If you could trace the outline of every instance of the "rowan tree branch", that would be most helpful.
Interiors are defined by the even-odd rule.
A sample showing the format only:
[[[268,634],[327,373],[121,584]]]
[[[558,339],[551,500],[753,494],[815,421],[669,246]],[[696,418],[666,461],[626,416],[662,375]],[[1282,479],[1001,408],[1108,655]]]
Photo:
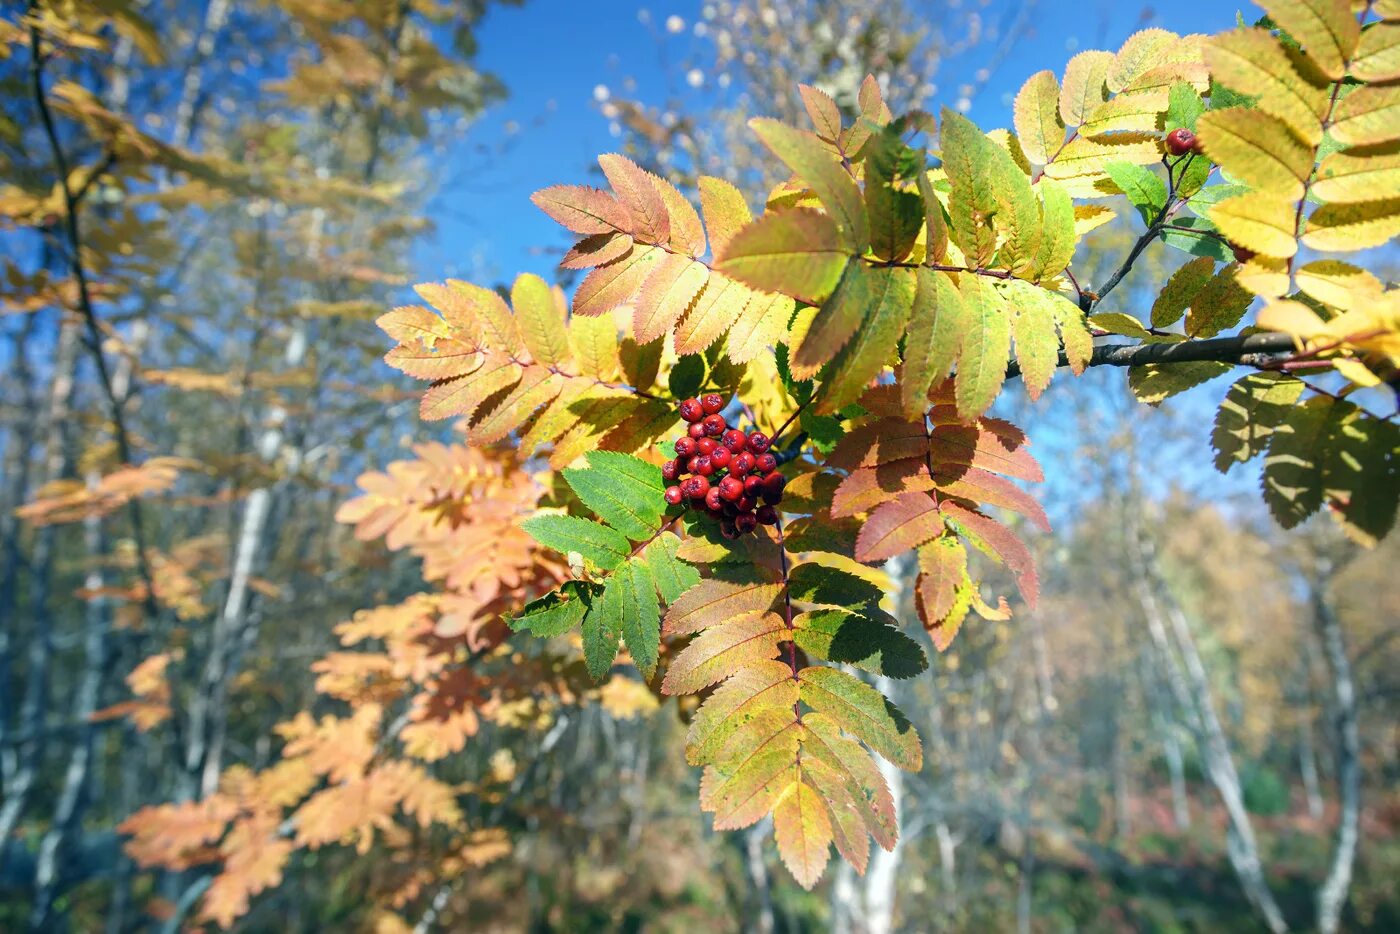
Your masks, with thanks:
[[[1272,361],[1272,355],[1290,352],[1296,347],[1293,336],[1280,333],[1257,333],[1238,336],[1184,341],[1180,343],[1116,344],[1095,347],[1089,365],[1129,367],[1150,364],[1173,364],[1210,361],[1259,366]],[[1007,379],[1017,377],[1021,372],[1018,363],[1014,362],[1008,366]],[[1057,366],[1064,367],[1070,365],[1066,354],[1061,352]]]

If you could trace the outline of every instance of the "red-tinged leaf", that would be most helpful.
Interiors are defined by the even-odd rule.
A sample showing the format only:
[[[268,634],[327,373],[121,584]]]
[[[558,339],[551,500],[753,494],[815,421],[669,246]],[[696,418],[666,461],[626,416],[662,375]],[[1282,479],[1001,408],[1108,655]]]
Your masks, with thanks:
[[[1002,437],[988,429],[987,420],[983,419],[977,426],[943,425],[934,428],[931,434],[931,462],[934,470],[942,474],[956,473],[957,467],[976,467],[1005,476],[1030,482],[1041,482],[1044,478],[1039,464],[1023,447],[1007,445]]]
[[[804,763],[808,758],[819,761],[835,772],[843,785],[850,790],[866,829],[883,849],[892,851],[898,839],[898,832],[894,801],[887,784],[872,756],[855,741],[843,734],[836,721],[824,714],[812,712],[803,716],[804,737],[803,742]]]
[[[691,203],[674,185],[662,178],[648,173],[650,179],[660,195],[668,216],[670,231],[667,242],[672,248],[696,259],[705,252],[705,232],[699,216]]]
[[[823,143],[815,134],[795,128],[769,118],[753,118],[748,124],[764,143],[818,198],[826,212],[835,222],[843,242],[857,253],[863,252],[870,242],[870,227],[860,189],[830,144]]]
[[[945,501],[940,504],[940,509],[947,518],[956,523],[971,536],[973,544],[983,546],[1007,567],[1015,578],[1022,597],[1033,610],[1038,600],[1039,581],[1033,558],[1025,544],[1007,526],[978,512],[973,511],[955,502]]]
[[[823,213],[805,207],[767,213],[735,234],[717,255],[715,268],[760,291],[781,293],[810,304],[819,304],[833,291],[852,254],[842,241],[834,221]]]
[[[928,626],[935,626],[952,611],[958,590],[966,576],[966,552],[964,547],[954,536],[946,535],[921,547],[918,554],[920,575],[916,587],[922,615]]]
[[[896,418],[886,418],[873,423],[862,426],[850,432],[841,439],[826,460],[827,467],[850,471],[903,459],[924,457],[928,450],[929,438],[922,423]]]
[[[736,829],[754,824],[770,811],[778,795],[795,776],[802,730],[792,709],[766,708],[748,722],[743,730],[735,734],[720,753],[720,762],[706,768],[701,780],[700,799],[702,809],[713,812],[715,829]]]
[[[867,867],[870,853],[870,835],[862,818],[862,807],[855,797],[859,790],[850,788],[836,771],[817,758],[806,756],[801,763],[804,777],[826,805],[831,819],[834,843],[838,851],[858,873],[863,875]]]
[[[434,313],[425,308],[410,307],[396,309],[378,320],[379,326],[402,342],[383,357],[387,365],[418,379],[442,380],[467,375],[481,367],[486,358],[475,340],[462,340],[450,335],[457,333]],[[428,332],[428,317],[440,323],[442,333]]]
[[[774,830],[781,858],[799,884],[810,891],[820,878],[829,859],[829,849],[832,839],[832,827],[826,806],[813,788],[800,780],[790,785],[780,797],[774,809]]]
[[[687,761],[692,765],[709,765],[732,736],[761,710],[774,708],[789,710],[797,700],[797,684],[788,665],[778,660],[765,660],[745,666],[728,679],[707,698],[696,713],[687,736]]]
[[[733,185],[724,179],[702,175],[698,181],[705,226],[708,231],[711,251],[716,256],[720,255],[734,234],[752,221],[752,215],[741,192]]]
[[[903,493],[926,491],[934,489],[934,481],[928,471],[925,458],[919,457],[895,461],[872,468],[863,468],[854,472],[840,483],[833,497],[831,515],[835,518],[843,518],[872,508]]]
[[[658,245],[667,243],[670,233],[669,215],[654,177],[623,155],[612,153],[599,156],[598,162],[619,200],[630,211],[631,225],[627,229],[638,241]]]
[[[788,631],[782,618],[772,612],[739,617],[717,622],[706,629],[681,651],[672,662],[660,687],[664,694],[673,695],[694,693],[727,677],[749,663],[777,658],[779,643],[788,637]]]
[[[524,347],[516,321],[504,299],[495,291],[461,280],[449,280],[444,283],[426,283],[415,286],[415,291],[443,314],[445,319],[462,333],[474,336],[492,350],[517,355]]]
[[[699,353],[715,342],[742,314],[751,297],[755,295],[747,286],[719,273],[713,273],[688,313],[676,327],[675,340],[676,353],[681,355]]]
[[[706,266],[680,254],[664,253],[643,282],[635,303],[634,318],[634,334],[638,343],[643,344],[656,340],[667,334],[690,306],[705,284],[710,271]]]
[[[482,366],[469,375],[435,383],[425,391],[420,404],[420,416],[425,420],[438,420],[455,416],[470,417],[483,402],[496,393],[509,388],[519,379],[523,369],[511,359],[494,354],[488,355]]]
[[[618,260],[592,270],[579,285],[574,295],[573,309],[574,315],[591,316],[601,315],[631,301],[652,270],[666,253],[654,247],[635,246],[631,251]]]
[[[856,541],[855,556],[858,561],[871,563],[885,560],[917,546],[943,532],[944,526],[936,505],[930,496],[922,492],[910,492],[884,503],[871,512]]]
[[[768,611],[782,591],[782,584],[765,581],[735,582],[707,578],[687,591],[668,608],[663,625],[663,633],[669,636],[682,635],[698,632],[720,621],[744,615],[760,614]]]
[[[607,192],[593,187],[573,185],[559,185],[543,189],[531,195],[532,202],[554,220],[573,232],[588,235],[630,230],[631,222],[626,208]]]
[[[977,468],[963,468],[959,467],[949,478],[936,473],[935,478],[938,482],[938,489],[941,494],[969,500],[984,505],[991,505],[1017,512],[1024,516],[1044,532],[1049,533],[1051,529],[1048,518],[1038,501],[1032,496],[1005,478]]]
[[[634,241],[630,235],[623,233],[610,233],[588,236],[577,242],[565,255],[560,264],[561,268],[572,269],[584,269],[604,265],[625,256],[632,248]]]
[[[828,715],[839,725],[898,768],[917,772],[922,766],[922,746],[917,731],[904,715],[877,690],[849,673],[838,669],[823,667],[807,667],[799,673],[801,700],[816,711]]]
[[[484,444],[499,441],[522,424],[540,407],[552,400],[563,389],[564,381],[543,366],[530,366],[523,369],[519,381],[488,414],[478,413],[478,418],[470,428],[470,438],[473,443]]]
[[[889,269],[874,271],[862,261],[849,262],[835,290],[827,301],[822,304],[806,333],[792,348],[791,361],[793,368],[813,372],[837,355],[866,321],[867,313],[885,300],[890,288]]]
[[[799,90],[805,109],[813,123],[817,135],[828,142],[839,141],[842,129],[842,120],[840,110],[830,95],[820,89],[804,84],[799,84]]]

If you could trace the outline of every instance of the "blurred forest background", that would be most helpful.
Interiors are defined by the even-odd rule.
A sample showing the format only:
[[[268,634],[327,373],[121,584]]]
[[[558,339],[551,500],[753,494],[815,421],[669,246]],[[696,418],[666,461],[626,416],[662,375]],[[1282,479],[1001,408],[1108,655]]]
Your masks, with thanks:
[[[1234,13],[1203,4],[912,3],[901,0],[727,0],[646,10],[622,3],[581,4],[595,28],[556,57],[522,37],[566,5],[475,0],[61,0],[5,4],[0,26],[0,718],[0,930],[176,930],[210,881],[198,871],[149,872],[124,855],[118,825],[141,806],[209,796],[229,767],[273,762],[287,719],[343,709],[322,659],[340,647],[335,627],[366,608],[402,601],[449,573],[336,520],[358,477],[454,432],[418,422],[409,388],[378,361],[387,345],[373,317],[410,297],[409,283],[462,273],[505,284],[517,266],[549,276],[564,244],[523,221],[531,188],[596,173],[576,131],[683,184],[700,172],[731,178],[757,205],[770,184],[744,120],[761,113],[798,121],[797,81],[817,84],[849,108],[864,74],[877,76],[892,107],[956,105],[986,127],[1008,123],[1005,95],[1039,67],[1061,68],[1073,46],[1115,48],[1133,28],[1226,29]],[[418,910],[417,929],[432,930],[446,909],[471,930],[1107,930],[1400,929],[1400,592],[1396,538],[1363,552],[1322,519],[1286,536],[1267,519],[1248,477],[1211,470],[1205,428],[1219,382],[1149,410],[1106,368],[1063,382],[1017,413],[1050,471],[1045,496],[1057,532],[1039,539],[1044,595],[1038,612],[970,626],[924,677],[886,687],[918,725],[930,752],[919,775],[893,773],[904,838],[861,879],[843,866],[809,894],[778,869],[765,828],[716,835],[693,801],[698,772],[683,765],[684,711],[624,676],[560,702],[489,719],[431,769],[446,781],[496,789],[466,804],[468,826],[504,829],[503,841]],[[364,898],[383,867],[350,848],[299,851],[239,925],[248,930],[360,929],[376,923]],[[1153,251],[1119,293],[1137,311],[1177,260]],[[1120,259],[1111,252],[1077,259],[1080,281],[1095,282]],[[614,78],[581,84],[563,65],[583,55]],[[493,55],[492,35],[517,51]]]

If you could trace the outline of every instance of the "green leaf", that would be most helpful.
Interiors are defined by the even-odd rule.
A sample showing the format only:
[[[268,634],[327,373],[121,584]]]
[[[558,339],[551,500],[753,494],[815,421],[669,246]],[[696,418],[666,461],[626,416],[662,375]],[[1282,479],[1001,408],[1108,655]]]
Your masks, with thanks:
[[[896,766],[911,771],[918,771],[922,764],[922,748],[917,732],[901,711],[876,690],[848,673],[831,668],[807,667],[799,673],[800,699],[817,712],[827,714],[840,726]]]
[[[1300,524],[1318,509],[1323,499],[1322,470],[1323,449],[1329,434],[1329,421],[1333,415],[1334,400],[1328,397],[1316,396],[1288,410],[1287,417],[1271,434],[1265,459],[1262,483],[1263,496],[1276,520],[1285,528],[1292,528]]]
[[[1149,168],[1119,160],[1106,163],[1104,169],[1113,181],[1135,207],[1145,225],[1150,227],[1165,205],[1168,195],[1166,186],[1162,179]]]
[[[1042,177],[1035,185],[1040,197],[1040,216],[1041,234],[1035,256],[1028,269],[1029,277],[1036,281],[1046,277],[1059,275],[1069,264],[1074,254],[1077,237],[1075,227],[1074,204],[1063,186],[1050,177]]]
[[[647,565],[648,571],[660,597],[668,605],[674,603],[685,592],[699,583],[700,577],[697,569],[677,558],[677,550],[681,541],[675,534],[662,534],[652,541],[638,555]]]
[[[653,535],[661,525],[661,519],[666,506],[664,499],[665,485],[659,468],[631,455],[605,451],[594,451],[586,455],[587,467],[564,469],[563,476],[582,502],[608,524],[634,541],[641,541]]]
[[[888,281],[878,276],[874,270],[863,261],[857,260],[849,263],[835,291],[816,313],[808,329],[792,348],[791,363],[797,372],[805,374],[814,373],[841,350],[860,327],[867,311],[877,299],[877,292],[888,287]]]
[[[1210,257],[1200,257],[1183,265],[1173,273],[1154,302],[1151,313],[1151,325],[1156,328],[1168,328],[1180,319],[1195,297],[1211,278],[1214,272],[1215,264]]]
[[[668,388],[675,399],[685,399],[696,395],[704,385],[707,371],[706,362],[700,354],[682,356],[671,370],[668,379]]]
[[[1040,237],[1040,208],[1026,175],[1007,151],[989,138],[964,116],[944,107],[941,136],[943,165],[951,184],[950,211],[953,239],[964,253],[970,265],[986,266],[997,251],[998,230],[1006,235],[998,261],[1009,269],[1028,265],[1033,261]]]
[[[1185,323],[1185,330],[1188,335],[1201,338],[1211,337],[1237,325],[1255,296],[1238,283],[1235,276],[1236,264],[1222,269],[1197,292],[1192,299]]]
[[[1129,386],[1138,400],[1150,405],[1157,405],[1167,399],[1229,372],[1232,368],[1230,364],[1212,361],[1165,364],[1152,364],[1132,367],[1129,371]]]
[[[566,515],[546,514],[533,517],[521,523],[521,527],[541,544],[565,555],[576,552],[602,570],[612,570],[625,560],[631,549],[630,543],[620,532],[594,521]]]
[[[1010,352],[1010,317],[1007,312],[1001,294],[986,277],[973,274],[961,274],[961,293],[965,309],[955,384],[955,393],[959,417],[964,421],[969,421],[983,414],[995,399],[1004,381]]]
[[[1053,305],[1054,294],[1020,279],[998,283],[1010,312],[1016,357],[1021,370],[1022,380],[1032,400],[1037,399],[1049,384],[1058,365],[1059,342]]]
[[[837,608],[856,608],[877,605],[882,595],[880,588],[864,578],[828,565],[809,562],[796,567],[789,576],[789,596],[795,601]]]
[[[895,678],[909,678],[921,673],[928,668],[927,658],[916,642],[884,620],[893,620],[881,613],[883,620],[838,609],[823,609],[800,614],[794,620],[796,644],[812,656],[831,662],[849,664],[861,669]]]
[[[865,318],[846,347],[837,355],[825,380],[825,391],[820,398],[820,411],[829,413],[857,400],[895,354],[897,343],[905,331],[915,294],[915,278],[912,270],[898,267],[873,267],[865,275],[870,279],[868,303],[864,310]],[[813,330],[821,326],[823,320],[819,317]],[[810,331],[803,348],[813,339]]]
[[[852,252],[844,243],[835,222],[829,216],[810,209],[797,208],[767,213],[735,234],[716,259],[716,269],[759,290],[780,293],[810,304],[819,304],[836,286]]]
[[[649,680],[656,669],[659,647],[660,614],[657,599],[656,587],[647,564],[638,557],[627,562],[609,583],[620,587],[621,627],[622,636],[639,671]]]
[[[601,587],[584,581],[567,581],[559,589],[529,603],[518,613],[504,618],[512,631],[528,631],[537,637],[546,638],[561,635],[581,622]]]
[[[582,622],[583,645],[587,670],[595,682],[603,680],[610,671],[621,641],[624,608],[624,591],[630,587],[621,573],[610,577],[604,585],[601,594],[595,601]]]
[[[1333,505],[1345,531],[1365,546],[1372,547],[1392,529],[1400,496],[1400,426],[1373,417],[1348,403],[1338,403],[1330,423],[1322,474],[1327,500]]]
[[[1205,105],[1200,96],[1190,84],[1182,82],[1172,84],[1169,93],[1168,107],[1164,129],[1168,132],[1177,128],[1184,128],[1194,131],[1198,117],[1205,111]]]
[[[907,162],[911,151],[900,139],[898,131],[892,126],[883,129],[870,140],[865,149],[865,203],[870,222],[870,246],[875,256],[888,261],[900,261],[908,255],[925,220],[924,199],[920,192],[896,188],[901,162]],[[918,174],[922,176],[922,158],[918,158]]]
[[[1215,236],[1209,235],[1217,232],[1215,225],[1202,218],[1178,216],[1171,221],[1172,226],[1163,229],[1160,234],[1162,241],[1170,246],[1198,256],[1207,256],[1220,261],[1229,262],[1233,261],[1233,252],[1230,247]]]
[[[870,230],[859,188],[833,148],[814,134],[768,118],[753,118],[748,124],[764,143],[816,196],[834,222],[841,241],[853,253],[863,253],[870,244]]]
[[[947,376],[957,358],[965,313],[961,296],[949,273],[921,267],[917,272],[917,286],[906,336],[901,387],[902,410],[909,419],[920,417],[927,411],[929,391]]]
[[[1238,463],[1243,463],[1264,452],[1274,431],[1285,421],[1304,388],[1303,382],[1287,374],[1274,371],[1264,371],[1243,376],[1231,386],[1216,416],[1210,443],[1216,452],[1215,465],[1222,474]]]

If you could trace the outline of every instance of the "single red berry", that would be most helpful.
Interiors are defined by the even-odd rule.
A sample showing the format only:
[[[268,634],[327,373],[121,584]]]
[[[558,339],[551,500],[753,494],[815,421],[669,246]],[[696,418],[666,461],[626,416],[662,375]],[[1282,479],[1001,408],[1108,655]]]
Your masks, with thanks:
[[[779,472],[774,471],[767,474],[763,479],[763,498],[771,504],[776,504],[781,500],[782,492],[786,483],[786,477]]]
[[[735,539],[739,536],[734,520],[727,518],[721,520],[720,527],[721,533],[723,537],[730,540]]]
[[[689,457],[686,463],[686,469],[689,474],[699,474],[698,470],[699,460],[702,455],[700,455],[698,453]]]
[[[744,511],[734,518],[736,529],[740,534],[752,533],[758,524],[755,514],[749,511]]]
[[[721,441],[734,454],[739,454],[746,448],[747,439],[743,432],[736,429],[731,429],[724,432]]]
[[[1179,156],[1187,154],[1195,149],[1197,141],[1195,134],[1187,128],[1182,127],[1170,131],[1166,137],[1166,147],[1171,154]]]
[[[706,434],[712,437],[720,437],[726,429],[726,424],[724,419],[721,415],[715,414],[710,414],[705,417],[703,422]]]
[[[770,440],[765,434],[755,431],[747,436],[747,448],[756,455],[760,455],[768,451]]]
[[[755,468],[755,457],[750,453],[746,451],[734,455],[731,461],[730,469],[732,473],[742,476],[749,474]]]
[[[750,474],[743,479],[745,496],[756,497],[760,496],[764,487],[764,482],[762,477],[755,474]]]
[[[725,469],[729,467],[733,456],[729,449],[721,444],[716,446],[713,451],[709,454],[712,464],[718,469]]]
[[[718,445],[715,439],[708,437],[697,438],[697,449],[700,454],[709,455],[715,451]]]
[[[1242,263],[1248,262],[1256,256],[1255,252],[1244,247],[1237,245],[1231,244],[1233,255],[1236,261]]]
[[[692,456],[696,453],[697,449],[696,441],[688,437],[684,437],[677,440],[674,444],[675,453],[681,458],[688,458]]]
[[[684,420],[688,422],[699,422],[705,415],[701,404],[697,399],[689,398],[679,403],[678,409],[679,413]]]
[[[676,460],[668,460],[663,463],[661,470],[664,480],[669,483],[674,482],[680,477],[680,467]]]
[[[744,488],[743,482],[731,475],[726,477],[720,481],[719,485],[720,495],[724,500],[732,502],[739,500],[743,496]]]
[[[713,414],[718,413],[724,408],[725,402],[724,398],[720,394],[712,393],[706,395],[700,399],[703,411],[707,414]]]
[[[777,465],[776,457],[770,453],[763,453],[755,459],[756,470],[760,473],[765,474],[769,473],[776,469]]]
[[[688,478],[683,483],[680,488],[685,497],[693,501],[704,501],[711,488],[708,479],[702,475]]]
[[[713,474],[715,469],[709,455],[699,454],[692,461],[694,465],[693,472],[703,477],[707,477]]]
[[[722,509],[723,505],[718,486],[712,486],[705,496],[705,505],[711,513],[719,513]]]
[[[759,507],[755,513],[757,521],[761,524],[768,525],[776,525],[778,518],[777,512],[772,505],[766,504]]]
[[[760,503],[757,498],[745,495],[738,500],[735,504],[736,508],[741,512],[752,511]]]
[[[705,430],[702,422],[694,422],[689,425],[687,431],[688,436],[695,440],[705,437]]]
[[[664,497],[666,502],[670,505],[679,505],[684,497],[681,488],[677,486],[670,486],[665,490]]]

